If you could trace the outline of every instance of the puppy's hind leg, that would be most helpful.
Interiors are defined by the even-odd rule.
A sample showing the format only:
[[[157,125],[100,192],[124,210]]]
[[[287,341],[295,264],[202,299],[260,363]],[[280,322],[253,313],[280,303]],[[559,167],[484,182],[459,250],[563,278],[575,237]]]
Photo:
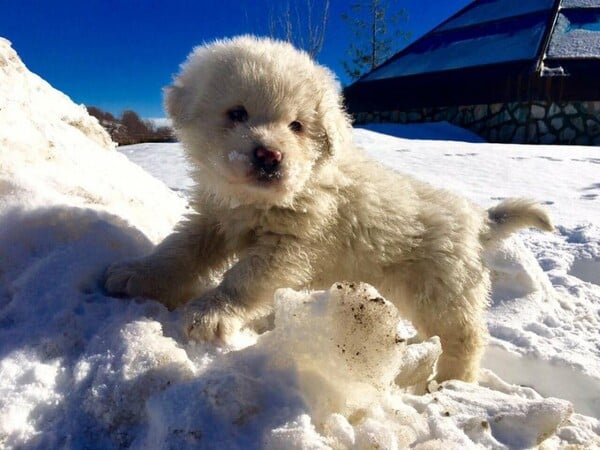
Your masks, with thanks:
[[[487,333],[484,318],[484,307],[487,297],[487,284],[483,282],[467,290],[458,296],[437,295],[434,300],[422,298],[413,312],[413,322],[420,334],[425,337],[437,335],[440,339],[443,352],[438,362],[436,380],[439,382],[451,379],[457,379],[469,382],[477,381],[480,363],[485,347]]]

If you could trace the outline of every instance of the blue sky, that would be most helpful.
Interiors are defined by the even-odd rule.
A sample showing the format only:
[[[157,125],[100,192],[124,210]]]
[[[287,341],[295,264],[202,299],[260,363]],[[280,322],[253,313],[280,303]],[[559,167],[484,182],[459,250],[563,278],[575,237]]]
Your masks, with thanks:
[[[134,109],[143,117],[163,117],[161,88],[169,84],[179,65],[194,46],[213,39],[247,33],[269,35],[269,18],[284,2],[261,0],[231,0],[209,1],[175,0],[166,1],[150,0],[55,0],[2,0],[0,10],[0,36],[9,39],[27,66],[78,103],[97,106],[118,115],[125,109]],[[351,1],[331,0],[330,16],[323,50],[318,57],[319,62],[332,68],[345,85],[350,81],[343,70],[341,62],[345,57],[349,41],[352,37],[348,24],[341,19],[341,13],[347,11]],[[470,2],[470,0],[401,0],[400,4],[408,9],[409,19],[403,26],[417,38]],[[297,0],[301,6],[305,4],[305,0]]]

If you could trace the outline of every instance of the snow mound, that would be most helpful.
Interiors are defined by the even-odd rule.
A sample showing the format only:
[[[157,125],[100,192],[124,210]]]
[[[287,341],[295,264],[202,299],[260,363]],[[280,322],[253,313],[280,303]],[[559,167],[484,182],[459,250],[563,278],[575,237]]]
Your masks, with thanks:
[[[110,207],[111,211],[145,232],[154,242],[167,234],[184,210],[185,202],[166,189],[164,185],[112,150],[114,146],[106,132],[82,105],[76,105],[65,95],[28,70],[11,47],[9,41],[0,38],[0,161],[0,212],[15,208],[30,210],[51,205],[64,205],[104,210]],[[153,220],[158,222],[151,227],[145,225]]]
[[[64,135],[80,133],[100,146],[107,149],[114,148],[115,144],[111,140],[108,134],[99,124],[97,120],[88,114],[85,106],[75,104],[63,93],[54,89],[45,81],[28,70],[12,48],[9,41],[0,37],[0,120],[4,124],[18,127],[11,129],[3,127],[2,139],[8,139],[7,134],[34,133],[37,139],[45,142],[48,147],[56,140],[61,140]],[[55,123],[48,123],[47,117],[56,117]]]
[[[133,446],[137,448],[196,448],[206,446],[217,448],[317,449],[486,448],[531,448],[545,441],[558,447],[566,442],[581,444],[593,442],[598,423],[574,414],[569,402],[551,398],[545,399],[531,389],[508,385],[489,372],[484,372],[480,386],[459,382],[447,382],[425,395],[416,395],[394,383],[394,377],[402,384],[424,384],[431,374],[432,365],[416,374],[409,361],[423,360],[435,362],[440,353],[439,341],[435,338],[425,342],[410,344],[398,337],[404,332],[395,307],[380,296],[374,288],[363,284],[335,283],[329,291],[304,293],[282,288],[275,295],[275,328],[259,337],[255,344],[214,359],[194,379],[168,387],[149,399],[147,406],[148,422]]]
[[[588,223],[572,229],[561,227],[561,233],[566,236],[567,242],[576,247],[577,250],[571,262],[568,272],[569,274],[586,282],[600,286],[600,227],[596,224]]]
[[[393,382],[398,373],[407,341],[395,330],[400,318],[394,305],[382,298],[374,288],[366,284],[338,283],[333,286],[324,300],[322,294],[316,293],[304,305],[305,296],[289,289],[279,290],[276,294],[276,330],[271,338],[277,347],[286,349],[285,355],[293,355],[294,360],[301,361],[306,371],[312,364],[313,370],[327,376],[341,371],[349,373],[354,381],[373,386],[386,386]],[[301,341],[297,337],[303,335],[307,337]],[[437,344],[437,357],[441,350]],[[341,374],[334,377],[339,380]]]
[[[493,247],[486,252],[486,264],[492,270],[493,293],[493,304],[496,306],[510,300],[533,295],[545,300],[552,297],[553,289],[551,283],[531,253],[524,245],[521,239],[517,236],[511,236]]]
[[[596,261],[600,260],[600,233],[596,225],[588,224],[571,229],[559,227],[560,235],[526,235],[528,241],[535,240],[535,249],[541,256],[535,257],[521,238],[511,237],[488,254],[488,264],[492,270],[493,290],[492,305],[487,315],[491,341],[482,364],[510,382],[534,387],[542,394],[568,398],[579,412],[600,418],[600,396],[590,396],[589,392],[600,392],[600,362],[598,358],[597,331],[600,326],[598,311],[600,295],[594,282],[597,278]]]

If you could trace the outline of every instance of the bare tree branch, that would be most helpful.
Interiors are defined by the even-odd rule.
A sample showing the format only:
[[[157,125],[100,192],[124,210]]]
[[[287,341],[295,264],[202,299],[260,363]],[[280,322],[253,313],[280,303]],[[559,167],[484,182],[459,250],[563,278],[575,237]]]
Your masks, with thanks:
[[[268,26],[270,36],[274,38],[281,38],[291,43],[307,52],[314,59],[319,54],[323,46],[325,38],[330,6],[330,0],[320,0],[316,2],[320,6],[316,6],[314,0],[306,0],[305,4],[297,0],[293,0],[293,9],[289,0],[285,3],[283,11],[279,10],[271,9]]]

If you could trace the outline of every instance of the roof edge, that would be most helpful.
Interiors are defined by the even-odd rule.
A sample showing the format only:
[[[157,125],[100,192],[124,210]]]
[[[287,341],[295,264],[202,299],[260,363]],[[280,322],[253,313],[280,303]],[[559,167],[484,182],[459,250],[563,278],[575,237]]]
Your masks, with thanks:
[[[536,71],[540,72],[542,69],[550,42],[556,23],[562,0],[554,0],[554,4],[552,10],[542,41],[542,43],[537,53],[537,58]]]

